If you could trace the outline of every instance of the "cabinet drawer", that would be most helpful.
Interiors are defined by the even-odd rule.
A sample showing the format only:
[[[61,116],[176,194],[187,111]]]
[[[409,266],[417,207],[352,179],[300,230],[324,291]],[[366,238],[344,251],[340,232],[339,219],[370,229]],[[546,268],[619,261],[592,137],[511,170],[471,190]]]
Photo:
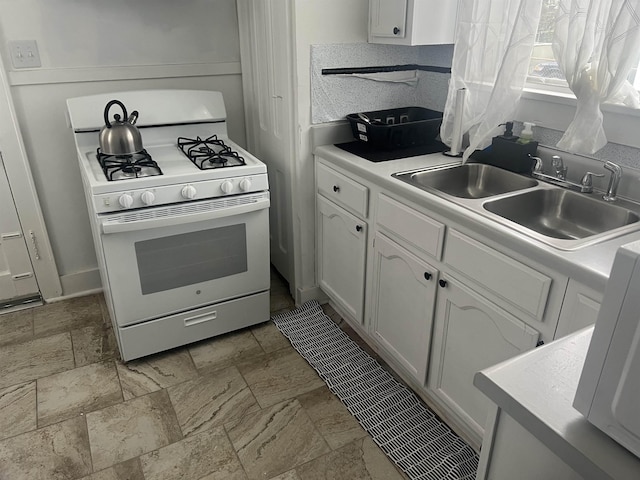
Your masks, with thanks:
[[[434,257],[439,260],[441,256],[445,231],[445,225],[436,221],[393,199],[380,193],[376,218],[377,224],[386,230],[390,236],[398,238],[407,242],[412,246]]]
[[[318,190],[321,194],[363,218],[367,217],[368,188],[340,173],[322,164],[317,164],[317,186]]]
[[[453,268],[479,284],[520,311],[542,322],[552,280],[548,277],[533,269],[501,253],[454,230],[450,230],[447,239],[447,244],[444,256],[444,261]]]

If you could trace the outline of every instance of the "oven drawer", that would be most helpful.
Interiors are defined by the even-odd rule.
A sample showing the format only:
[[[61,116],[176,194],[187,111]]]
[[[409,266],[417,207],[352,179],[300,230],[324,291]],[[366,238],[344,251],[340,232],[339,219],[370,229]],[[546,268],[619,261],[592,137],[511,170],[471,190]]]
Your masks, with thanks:
[[[367,218],[367,212],[368,188],[354,181],[342,174],[322,164],[317,164],[317,184],[318,192],[327,198],[337,203],[361,218]]]
[[[120,350],[124,361],[131,360],[236,330],[267,321],[270,317],[269,300],[269,291],[201,308],[130,326],[118,328]]]

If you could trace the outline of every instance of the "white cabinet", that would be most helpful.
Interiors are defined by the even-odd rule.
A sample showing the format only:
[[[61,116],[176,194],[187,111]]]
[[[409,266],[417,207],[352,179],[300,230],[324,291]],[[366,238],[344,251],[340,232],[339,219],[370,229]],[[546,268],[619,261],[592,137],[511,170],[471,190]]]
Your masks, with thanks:
[[[571,279],[568,285],[557,328],[554,339],[560,338],[576,331],[582,328],[592,325],[596,322],[603,296],[602,293],[589,288]]]
[[[406,45],[453,44],[454,40],[458,4],[457,0],[369,0],[369,43],[378,43]]]
[[[538,332],[450,276],[442,274],[439,281],[431,356],[429,371],[428,388],[448,409],[477,434],[481,437],[491,402],[472,384],[475,373],[535,347],[539,338]]]
[[[317,199],[317,272],[319,285],[325,293],[356,321],[362,323],[363,315],[367,225],[361,220],[318,194]]]
[[[429,352],[438,270],[394,242],[381,233],[377,233],[374,240],[373,282],[372,295],[371,330],[376,342],[398,361],[421,385],[425,384]]]

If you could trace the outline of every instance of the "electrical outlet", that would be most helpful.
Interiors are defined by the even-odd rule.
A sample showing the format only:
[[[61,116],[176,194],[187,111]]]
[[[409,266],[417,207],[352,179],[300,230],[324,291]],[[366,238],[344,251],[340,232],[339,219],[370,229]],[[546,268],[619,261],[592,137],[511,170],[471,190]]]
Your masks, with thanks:
[[[13,66],[17,69],[22,68],[32,68],[41,67],[41,62],[38,50],[36,40],[26,40],[24,41],[13,41],[9,42],[9,47]]]

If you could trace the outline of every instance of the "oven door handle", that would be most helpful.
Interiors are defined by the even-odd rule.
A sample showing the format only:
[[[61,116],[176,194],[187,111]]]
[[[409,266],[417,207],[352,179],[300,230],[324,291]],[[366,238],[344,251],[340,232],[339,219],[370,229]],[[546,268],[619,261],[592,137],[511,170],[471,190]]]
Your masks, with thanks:
[[[267,198],[262,198],[253,203],[188,214],[146,219],[124,222],[115,222],[104,221],[101,226],[103,234],[110,234],[130,232],[153,228],[159,228],[224,218],[256,211],[268,208],[271,201]]]

